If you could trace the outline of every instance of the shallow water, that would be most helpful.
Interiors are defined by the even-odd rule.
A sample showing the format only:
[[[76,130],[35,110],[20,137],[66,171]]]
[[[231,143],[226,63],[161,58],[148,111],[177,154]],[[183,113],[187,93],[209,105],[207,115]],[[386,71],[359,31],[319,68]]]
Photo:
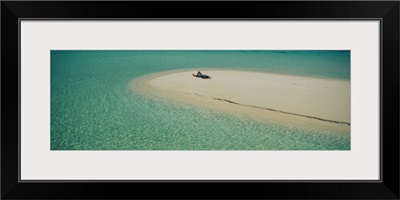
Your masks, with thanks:
[[[219,68],[236,69],[344,80],[350,80],[350,51],[345,51],[51,51],[51,150],[58,150],[350,150],[350,133],[335,133],[325,129],[262,121],[247,117],[224,113],[145,96],[129,88],[129,83],[136,78],[152,73],[170,70],[190,68]]]

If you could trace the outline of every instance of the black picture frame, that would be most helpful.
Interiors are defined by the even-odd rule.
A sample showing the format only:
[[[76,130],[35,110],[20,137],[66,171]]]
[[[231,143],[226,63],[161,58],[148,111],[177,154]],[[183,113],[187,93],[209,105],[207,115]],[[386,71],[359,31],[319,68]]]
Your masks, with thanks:
[[[229,1],[210,2],[212,1],[192,2],[177,1],[173,2],[104,1],[1,1],[1,70],[2,74],[1,123],[1,199],[8,199],[168,199],[203,199],[207,198],[244,199],[260,198],[265,199],[399,199],[399,13],[400,3],[396,1],[292,1],[257,1],[249,2]],[[20,114],[21,110],[20,101],[19,49],[19,31],[20,19],[108,19],[135,19],[214,20],[218,19],[231,20],[300,19],[333,19],[337,20],[360,19],[381,19],[381,157],[381,181],[333,182],[295,182],[277,181],[273,182],[255,181],[180,181],[104,182],[67,181],[61,182],[19,182],[19,150]]]

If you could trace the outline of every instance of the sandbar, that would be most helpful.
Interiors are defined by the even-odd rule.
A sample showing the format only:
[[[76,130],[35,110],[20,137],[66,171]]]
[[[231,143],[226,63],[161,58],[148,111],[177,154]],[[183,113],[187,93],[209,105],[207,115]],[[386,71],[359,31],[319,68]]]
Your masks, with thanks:
[[[287,75],[248,71],[214,69],[206,70],[202,70],[202,72],[212,77],[211,79],[203,79],[191,76],[198,71],[194,69],[182,70],[168,71],[144,76],[134,80],[130,83],[130,87],[135,90],[157,97],[217,110],[234,113],[238,113],[265,120],[274,120],[292,122],[300,124],[323,126],[330,128],[349,131],[350,127],[350,81],[346,80],[327,79]]]

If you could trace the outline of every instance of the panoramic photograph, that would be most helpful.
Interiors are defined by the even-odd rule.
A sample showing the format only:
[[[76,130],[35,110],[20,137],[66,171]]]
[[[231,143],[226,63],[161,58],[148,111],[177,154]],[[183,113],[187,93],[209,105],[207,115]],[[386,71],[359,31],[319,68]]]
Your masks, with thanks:
[[[210,150],[351,150],[351,99],[350,62],[351,52],[347,50],[51,50],[50,117],[50,150]]]

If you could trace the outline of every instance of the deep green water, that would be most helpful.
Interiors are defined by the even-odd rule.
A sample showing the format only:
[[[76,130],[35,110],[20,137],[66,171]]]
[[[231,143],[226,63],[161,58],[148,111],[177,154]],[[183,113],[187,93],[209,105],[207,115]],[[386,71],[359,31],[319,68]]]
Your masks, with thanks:
[[[189,68],[228,68],[333,79],[350,80],[350,51],[345,51],[51,51],[51,150],[350,150],[350,133],[336,133],[323,129],[260,121],[242,116],[226,114],[203,108],[180,104],[165,100],[148,98],[128,88],[129,83],[136,78],[152,73],[169,70]]]

